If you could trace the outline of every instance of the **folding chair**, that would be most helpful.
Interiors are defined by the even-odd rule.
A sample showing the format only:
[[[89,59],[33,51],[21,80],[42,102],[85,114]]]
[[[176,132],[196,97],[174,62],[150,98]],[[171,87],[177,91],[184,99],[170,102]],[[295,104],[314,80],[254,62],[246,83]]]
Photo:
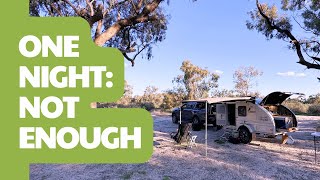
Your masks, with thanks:
[[[197,136],[196,135],[192,135],[192,133],[190,132],[188,133],[188,137],[187,144],[188,142],[188,147],[192,148],[193,146],[197,147],[196,140]]]

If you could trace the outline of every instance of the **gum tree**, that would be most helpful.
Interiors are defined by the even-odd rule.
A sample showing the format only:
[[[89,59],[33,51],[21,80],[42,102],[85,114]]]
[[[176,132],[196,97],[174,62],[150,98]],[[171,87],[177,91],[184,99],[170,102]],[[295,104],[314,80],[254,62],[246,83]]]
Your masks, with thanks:
[[[178,75],[178,76],[174,78],[173,83],[177,83],[178,89],[184,88],[183,89],[186,93],[186,98],[189,100],[203,98],[205,98],[209,96],[209,92],[214,89],[218,87],[218,83],[219,75],[215,73],[213,73],[206,69],[200,67],[193,64],[188,60],[184,61],[181,66],[180,69],[183,73],[182,75]]]
[[[30,0],[30,6],[29,10],[31,16],[43,16],[60,17],[77,16],[86,20],[90,26],[92,31],[92,37],[95,43],[99,46],[115,47],[119,49],[123,54],[125,58],[131,62],[132,66],[134,66],[134,62],[137,56],[141,54],[149,60],[152,56],[152,49],[153,45],[164,40],[166,34],[168,19],[168,15],[166,15],[161,4],[166,0]]]
[[[320,58],[319,54],[320,50],[320,43],[319,39],[320,31],[320,0],[281,0],[281,7],[274,5],[270,5],[266,3],[261,3],[257,0],[256,1],[256,9],[250,12],[249,13],[251,20],[247,21],[247,27],[251,30],[255,30],[264,35],[268,40],[273,39],[278,39],[287,42],[289,49],[295,51],[298,58],[298,63],[304,66],[308,69],[313,69],[320,70]]]
[[[257,96],[260,94],[257,92],[252,92],[251,89],[254,85],[257,85],[256,78],[260,76],[262,76],[263,72],[261,71],[260,71],[252,66],[248,66],[250,67],[241,67],[236,70],[233,75],[233,77],[235,85],[235,92],[239,93],[238,94],[238,96]]]

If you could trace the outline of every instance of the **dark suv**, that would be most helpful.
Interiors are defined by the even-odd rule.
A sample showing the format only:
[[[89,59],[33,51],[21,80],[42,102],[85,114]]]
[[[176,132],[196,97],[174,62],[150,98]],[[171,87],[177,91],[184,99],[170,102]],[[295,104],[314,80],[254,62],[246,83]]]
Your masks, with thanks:
[[[185,123],[192,123],[192,129],[195,131],[200,131],[203,126],[205,122],[205,113],[206,115],[205,104],[207,102],[199,101],[184,101],[182,102],[181,111],[181,121]],[[216,107],[214,104],[208,105],[210,104],[207,105],[208,111],[207,117],[208,123],[208,124],[212,124],[216,127]],[[172,114],[172,122],[175,123],[179,123],[180,117],[180,108],[174,108]]]

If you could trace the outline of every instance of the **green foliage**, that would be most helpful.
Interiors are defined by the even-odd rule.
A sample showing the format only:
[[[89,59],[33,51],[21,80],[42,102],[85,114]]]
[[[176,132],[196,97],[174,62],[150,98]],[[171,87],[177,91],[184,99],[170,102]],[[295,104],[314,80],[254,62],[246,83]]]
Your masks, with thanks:
[[[179,69],[184,73],[174,78],[173,83],[177,84],[178,88],[184,89],[186,93],[186,98],[190,100],[192,99],[196,99],[205,98],[209,96],[209,92],[214,89],[218,87],[218,83],[219,75],[215,73],[213,73],[206,69],[201,68],[193,64],[188,60],[184,61]]]
[[[93,40],[101,39],[105,39],[101,45],[104,46],[117,48],[124,54],[125,58],[129,60],[134,65],[135,58],[140,54],[145,58],[150,59],[152,56],[152,47],[166,38],[166,33],[169,16],[165,12],[162,7],[157,5],[165,1],[145,0],[142,1],[138,0],[96,0],[92,1],[78,0],[29,0],[29,14],[32,16],[47,16],[56,17],[60,16],[64,17],[75,16],[83,18],[89,23]],[[111,30],[116,33],[110,37],[102,37],[103,32],[107,32],[107,30]],[[155,4],[156,1],[156,9],[152,10],[146,8],[148,8]],[[120,25],[120,29],[116,27]]]
[[[122,177],[122,179],[126,180],[131,179],[134,173],[132,172],[129,172],[125,173]]]
[[[162,109],[171,109],[173,108],[181,105],[182,100],[186,99],[186,96],[183,90],[181,89],[172,89],[165,91],[163,94],[163,102],[161,106]]]
[[[308,108],[309,106],[308,105],[296,100],[288,100],[283,103],[283,104],[295,113],[298,114],[305,114],[308,112]]]
[[[319,94],[311,95],[306,99],[307,100],[302,101],[294,99],[291,99],[284,102],[284,105],[291,109],[294,112],[298,114],[319,115],[318,116],[320,115],[320,94],[318,93]]]
[[[309,106],[308,110],[308,114],[319,116],[320,116],[320,104],[313,104]]]
[[[266,36],[267,39],[277,38],[280,39],[286,39],[287,37],[286,35],[278,31],[274,31],[274,29],[266,23],[266,21],[261,15],[259,11],[260,10],[255,10],[248,13],[251,19],[251,21],[247,21],[247,28],[251,30],[255,29],[256,30]],[[281,15],[278,14],[278,10],[276,6],[275,5],[271,6],[269,6],[266,4],[261,4],[261,8],[264,13],[270,18],[273,24],[281,28],[286,29],[290,31],[292,30],[292,25],[290,24],[290,20],[288,17]]]
[[[163,180],[170,180],[170,177],[166,176],[165,177],[164,175]]]
[[[125,106],[131,104],[133,92],[133,87],[126,82],[128,81],[125,81],[124,91],[124,95],[117,101],[117,104],[120,104]]]
[[[143,108],[149,111],[162,106],[163,102],[163,94],[158,92],[158,88],[153,86],[148,86],[145,90],[143,95],[141,96],[137,95],[133,97],[132,94],[132,86],[125,82],[125,92],[123,96],[115,103],[104,103],[100,106],[102,107],[113,108]]]
[[[212,93],[212,97],[235,97],[237,96],[234,90],[223,89],[221,90],[216,90]]]
[[[120,100],[115,103],[101,103],[100,107],[111,108],[143,108],[149,111],[156,109],[167,110],[171,111],[172,108],[180,106],[182,101],[183,100],[187,99],[187,95],[183,88],[175,88],[167,90],[163,92],[159,92],[157,87],[151,86],[146,87],[143,95],[132,96],[132,86],[125,82],[125,91],[124,95]],[[303,100],[293,99],[286,100],[283,104],[297,114],[320,115],[320,93],[314,95],[310,95],[307,99]],[[211,97],[235,97],[240,95],[234,90],[230,90],[226,89],[218,90],[212,91]],[[259,92],[250,92],[250,96],[260,97],[262,98]]]
[[[265,3],[260,3],[256,0],[257,8],[249,12],[250,19],[246,23],[248,30],[255,30],[265,36],[268,40],[275,38],[288,42],[289,49],[296,51],[298,58],[298,63],[305,66],[309,69],[320,69],[320,59],[319,55],[320,49],[320,43],[319,39],[320,31],[320,5],[318,0],[281,0],[281,8],[279,8],[275,5],[269,5]]]
[[[315,95],[310,95],[308,99],[307,99],[305,103],[310,104],[320,104],[320,93],[319,93]]]
[[[148,173],[145,171],[138,171],[139,174],[146,175]]]
[[[238,96],[259,96],[259,93],[257,92],[252,92],[251,89],[254,85],[257,85],[257,82],[255,81],[258,76],[262,76],[263,72],[258,70],[252,66],[248,66],[250,67],[241,67],[236,70],[233,75],[235,86],[235,92],[239,93],[238,94]]]
[[[156,108],[160,108],[161,105],[163,101],[163,97],[161,93],[158,93],[158,88],[154,86],[149,86],[145,89],[144,93],[140,99],[140,103],[143,104],[145,104],[146,108],[151,110],[152,109]]]

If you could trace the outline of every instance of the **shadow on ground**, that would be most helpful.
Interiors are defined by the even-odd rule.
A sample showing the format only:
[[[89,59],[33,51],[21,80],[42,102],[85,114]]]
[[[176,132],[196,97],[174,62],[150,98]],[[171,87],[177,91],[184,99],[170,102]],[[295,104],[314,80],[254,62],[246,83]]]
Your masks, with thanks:
[[[197,147],[189,148],[175,144],[169,134],[177,129],[177,125],[172,124],[169,116],[154,116],[154,139],[155,143],[153,156],[147,163],[139,164],[38,164],[34,164],[30,165],[30,179],[99,179],[158,179],[162,180],[177,179],[278,179],[318,179],[320,176],[320,167],[314,163],[313,139],[310,133],[314,130],[314,126],[320,122],[320,117],[313,118],[301,117],[299,124],[299,131],[292,134],[296,141],[294,145],[281,145],[274,140],[266,139],[259,139],[253,143],[257,145],[231,144],[227,142],[223,144],[218,144],[213,141],[218,138],[223,134],[223,130],[219,131],[214,131],[210,126],[208,129],[208,156],[205,158],[204,131],[192,132],[197,136]]]

